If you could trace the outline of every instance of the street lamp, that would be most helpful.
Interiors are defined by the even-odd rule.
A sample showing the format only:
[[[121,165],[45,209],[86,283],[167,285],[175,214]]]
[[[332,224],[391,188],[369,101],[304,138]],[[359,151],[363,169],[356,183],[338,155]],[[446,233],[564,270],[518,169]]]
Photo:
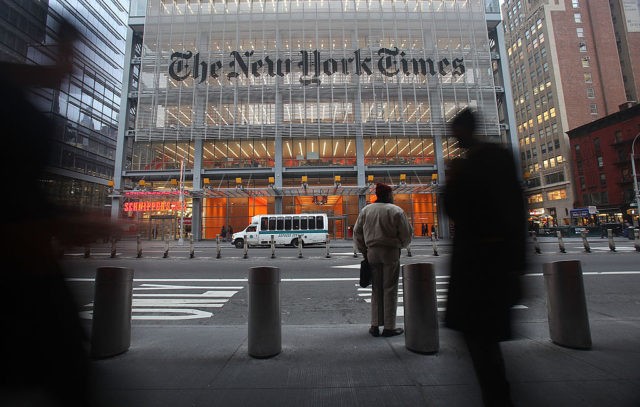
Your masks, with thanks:
[[[631,148],[631,155],[632,173],[636,205],[636,212],[639,216],[638,221],[640,226],[640,194],[638,186],[636,171],[635,164],[635,156],[634,149],[636,141],[640,137],[640,133],[638,133],[633,140]]]

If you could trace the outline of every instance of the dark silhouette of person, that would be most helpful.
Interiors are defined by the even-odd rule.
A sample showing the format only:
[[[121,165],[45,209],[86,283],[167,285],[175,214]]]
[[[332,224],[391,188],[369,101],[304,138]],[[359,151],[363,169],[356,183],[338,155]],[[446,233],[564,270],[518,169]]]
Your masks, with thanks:
[[[79,33],[70,23],[62,20],[58,31],[57,62],[51,66],[19,64],[0,62],[0,132],[3,142],[2,156],[3,174],[17,174],[20,186],[19,193],[3,200],[4,219],[0,227],[5,240],[3,246],[3,273],[1,281],[0,312],[2,331],[0,335],[0,406],[23,406],[72,407],[93,405],[91,387],[91,365],[87,350],[87,336],[81,324],[75,299],[67,286],[52,243],[53,236],[63,245],[77,245],[96,240],[103,232],[112,229],[110,222],[89,213],[81,213],[52,204],[41,180],[52,148],[50,142],[54,127],[50,119],[35,108],[28,98],[28,90],[33,87],[56,88],[72,70],[73,44]]]
[[[465,339],[482,392],[483,401],[486,406],[511,406],[510,388],[506,377],[504,363],[499,342],[512,338],[510,309],[521,296],[520,277],[526,266],[525,252],[527,221],[523,194],[514,159],[510,151],[499,144],[482,141],[475,136],[476,114],[472,110],[464,109],[452,120],[451,129],[460,146],[465,149],[463,157],[452,161],[448,170],[444,195],[445,210],[455,226],[445,321],[447,327],[461,332]],[[491,221],[487,223],[486,214],[491,214]]]

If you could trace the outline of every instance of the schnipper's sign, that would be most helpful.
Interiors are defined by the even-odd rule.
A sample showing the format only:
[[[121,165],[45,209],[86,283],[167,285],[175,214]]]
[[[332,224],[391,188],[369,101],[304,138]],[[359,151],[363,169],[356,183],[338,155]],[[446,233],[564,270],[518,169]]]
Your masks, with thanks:
[[[202,83],[209,77],[217,78],[221,76],[226,76],[228,80],[241,76],[250,77],[259,77],[263,75],[283,77],[292,73],[296,65],[300,74],[299,82],[305,85],[321,83],[320,75],[324,73],[329,76],[335,74],[352,75],[372,75],[375,69],[389,78],[401,74],[406,76],[415,75],[428,76],[445,75],[459,76],[465,73],[464,58],[456,58],[450,61],[447,57],[436,61],[430,58],[409,58],[405,52],[396,48],[380,48],[377,52],[378,58],[374,61],[369,57],[363,57],[360,49],[353,52],[353,56],[339,59],[332,58],[322,59],[320,51],[299,51],[301,58],[298,62],[288,58],[284,59],[273,59],[268,55],[258,59],[254,58],[254,51],[233,51],[229,54],[232,58],[227,64],[228,69],[224,69],[222,61],[207,62],[201,59],[201,54],[190,51],[172,53],[168,69],[170,77],[177,81],[181,81],[190,77]]]

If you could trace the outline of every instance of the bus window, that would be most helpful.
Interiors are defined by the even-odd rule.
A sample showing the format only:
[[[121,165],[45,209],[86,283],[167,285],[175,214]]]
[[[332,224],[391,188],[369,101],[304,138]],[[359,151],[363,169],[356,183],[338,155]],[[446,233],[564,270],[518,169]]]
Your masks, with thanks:
[[[277,217],[277,230],[284,230],[284,218],[282,217]]]
[[[261,230],[268,230],[268,217],[262,217],[260,218],[261,220],[260,224],[261,226]]]
[[[300,228],[300,218],[298,216],[294,216],[296,217],[293,217],[293,230],[299,230]]]
[[[308,229],[307,224],[307,217],[305,216],[301,216],[300,221],[301,219],[301,227],[300,225],[301,230],[306,230]]]
[[[291,230],[292,226],[292,217],[290,216],[285,216],[285,222],[284,226],[285,230]]]
[[[317,216],[316,219],[316,225],[317,229],[323,229],[325,228],[324,225],[323,219],[325,219],[321,216]]]
[[[269,220],[269,226],[268,230],[276,230],[276,217],[270,217]]]
[[[308,219],[308,228],[311,230],[316,229],[315,221],[315,217],[314,216],[310,216]]]

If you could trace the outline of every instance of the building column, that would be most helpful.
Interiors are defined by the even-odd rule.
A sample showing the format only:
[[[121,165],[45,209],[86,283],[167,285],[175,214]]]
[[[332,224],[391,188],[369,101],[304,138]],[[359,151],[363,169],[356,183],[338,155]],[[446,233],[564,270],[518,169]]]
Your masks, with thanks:
[[[276,75],[275,88],[275,139],[274,144],[275,148],[274,157],[274,188],[278,191],[282,191],[283,181],[283,145],[282,138],[283,116],[282,96],[281,95],[280,90],[283,80],[282,78]],[[274,200],[274,210],[277,215],[283,213],[283,196],[277,195]],[[276,49],[279,51],[281,47],[280,31],[276,29]],[[276,60],[280,58],[278,51],[276,55]]]
[[[135,46],[134,41],[134,31],[129,27],[127,27],[126,46],[124,60],[121,101],[119,108],[119,116],[114,165],[113,188],[111,206],[111,221],[118,221],[123,197],[122,193],[123,185],[123,169],[125,165],[125,154],[126,140],[128,129],[128,122],[131,120],[129,110],[129,92],[131,84],[132,64],[132,53]]]
[[[443,140],[446,136],[447,129],[447,125],[442,104],[441,88],[436,88],[430,95],[429,101],[431,112],[431,119],[433,123],[432,128],[436,129],[433,135],[434,143],[434,152],[436,160],[436,167],[438,178],[438,182],[442,185],[445,180],[445,168],[443,152]],[[449,220],[444,211],[443,197],[441,193],[435,193],[437,212],[437,230],[438,236],[445,238],[449,238]]]
[[[354,121],[356,136],[356,157],[357,179],[357,186],[361,188],[367,186],[366,177],[365,154],[364,148],[363,125],[361,108],[362,102],[360,77],[357,75],[352,75],[352,79],[355,83],[356,88],[354,104]],[[358,194],[358,212],[366,205],[366,194]],[[353,34],[353,43],[358,45],[358,37],[357,26]]]

